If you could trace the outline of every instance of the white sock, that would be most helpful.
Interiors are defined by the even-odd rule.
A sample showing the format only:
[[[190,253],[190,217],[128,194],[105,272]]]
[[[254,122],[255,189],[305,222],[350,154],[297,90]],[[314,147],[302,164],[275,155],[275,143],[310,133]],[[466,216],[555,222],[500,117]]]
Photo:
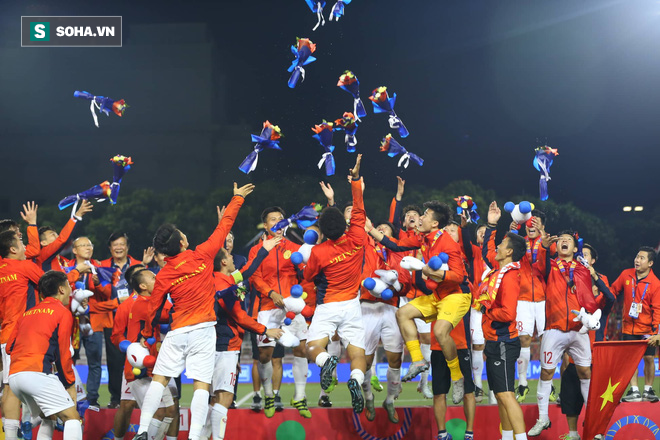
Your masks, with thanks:
[[[7,440],[17,440],[17,433],[20,426],[20,421],[12,419],[5,419],[3,423],[4,423],[5,438]]]
[[[579,438],[579,436],[578,431],[569,431],[569,437],[574,438]]]
[[[68,420],[64,423],[63,440],[82,440],[82,426],[80,420]]]
[[[178,437],[176,436],[166,436],[166,440],[178,440]]]
[[[208,403],[210,394],[208,390],[204,389],[198,389],[194,391],[190,407],[191,416],[190,419],[190,428],[188,436],[190,440],[199,440],[201,432],[204,426],[207,414]]]
[[[580,379],[580,386],[582,395],[584,400],[584,404],[586,405],[588,401],[588,397],[591,379]]]
[[[426,386],[428,386],[428,380],[429,370],[425,370],[427,371],[422,372],[420,376],[420,382],[418,385],[418,389],[420,389]]]
[[[394,369],[388,366],[387,375],[387,396],[385,401],[389,403],[394,401],[398,397],[401,390],[401,374],[400,369]]]
[[[339,357],[341,354],[341,343],[340,341],[336,341],[330,340],[327,347],[327,351],[331,356],[335,356]]]
[[[165,435],[174,419],[170,417],[164,417],[162,421],[161,425],[157,433],[156,432],[155,440],[163,440],[165,437]]]
[[[373,400],[374,397],[373,394],[371,386],[371,382],[369,377],[365,377],[362,383],[361,384],[363,390],[364,396],[366,400]]]
[[[549,420],[548,412],[549,398],[551,393],[552,385],[552,380],[539,380],[538,384],[537,395],[539,411],[539,420],[545,421]]]
[[[519,385],[526,386],[528,385],[527,379],[528,377],[528,368],[530,361],[531,355],[530,351],[530,347],[522,347],[520,353],[517,364],[518,364]]]
[[[359,383],[357,384],[361,384],[364,382],[365,378],[365,373],[358,369],[353,369],[350,374],[350,379],[354,379]]]
[[[631,390],[634,392],[639,392],[639,390],[638,386],[631,386]]]
[[[228,409],[216,402],[213,407],[211,415],[212,435],[212,440],[223,440],[225,436],[225,432],[227,424]]]
[[[259,375],[264,389],[264,395],[268,397],[274,397],[273,390],[272,380],[273,370],[272,361],[270,361],[264,364],[260,362],[257,363]]]
[[[430,363],[431,355],[431,348],[430,344],[425,344],[421,343],[420,346],[421,352],[423,356],[424,360],[426,360],[426,362]]]
[[[23,423],[27,422],[31,422],[31,415],[29,407],[24,403],[21,403],[22,412],[21,413],[21,422]]]
[[[49,420],[48,419],[43,421],[39,429],[38,434],[36,440],[52,440],[55,426],[55,421]]]
[[[322,368],[326,361],[330,358],[330,354],[326,352],[322,352],[317,355],[317,356],[315,360],[316,365]]]
[[[202,431],[201,437],[209,439],[212,437],[211,415],[212,413],[212,405],[210,404],[209,403],[204,427]]]
[[[308,362],[306,358],[302,357],[295,357],[294,355],[292,366],[294,382],[295,382],[295,390],[293,400],[297,401],[305,398],[305,390],[307,378],[308,370]]]
[[[646,392],[651,390],[652,388],[652,386],[650,385],[645,385],[644,387],[644,391]]]
[[[124,439],[123,435],[122,437],[115,437],[115,440],[123,440]]]
[[[508,431],[503,430],[502,433],[502,440],[514,440],[513,432],[512,430]]]
[[[140,426],[138,430],[138,434],[149,431],[148,430],[149,425],[153,416],[158,409],[165,387],[158,382],[152,380],[143,400],[140,418]]]
[[[527,440],[527,435],[524,431],[523,433],[517,434],[515,434],[515,440]]]
[[[157,432],[158,432],[162,425],[161,421],[154,418],[153,417],[148,426],[147,435],[149,440],[154,440],[156,436]]]
[[[42,422],[42,420],[40,416],[38,414],[37,416],[33,416],[30,421],[33,427],[39,426]]]
[[[476,386],[483,389],[482,378],[484,365],[483,354],[483,350],[472,350],[472,365],[474,381]]]

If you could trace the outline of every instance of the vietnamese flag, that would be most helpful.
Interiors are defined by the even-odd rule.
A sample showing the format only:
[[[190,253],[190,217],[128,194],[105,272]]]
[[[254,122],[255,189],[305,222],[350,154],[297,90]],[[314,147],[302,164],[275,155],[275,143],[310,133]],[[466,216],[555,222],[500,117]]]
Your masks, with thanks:
[[[591,381],[585,418],[582,439],[592,439],[599,434],[605,434],[612,416],[624,393],[648,346],[645,340],[639,341],[619,341],[597,342],[593,344],[592,371]]]

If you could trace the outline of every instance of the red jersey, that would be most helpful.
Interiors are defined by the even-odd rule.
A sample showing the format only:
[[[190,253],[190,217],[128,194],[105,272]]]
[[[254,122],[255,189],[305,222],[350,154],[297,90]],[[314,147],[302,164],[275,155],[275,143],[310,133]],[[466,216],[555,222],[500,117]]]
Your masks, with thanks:
[[[195,250],[188,249],[174,256],[165,258],[167,264],[161,269],[157,275],[154,289],[150,298],[149,316],[142,334],[147,338],[152,335],[153,327],[157,327],[159,322],[159,316],[169,293],[174,306],[171,315],[171,332],[189,326],[205,323],[214,323],[216,319],[214,309],[215,290],[213,276],[213,261],[218,252],[224,245],[225,240],[232,227],[239,210],[245,199],[236,194],[226,208],[224,215],[214,231],[207,241],[197,246]]]
[[[641,335],[654,334],[658,333],[658,324],[660,324],[660,282],[651,269],[649,273],[646,277],[638,280],[635,268],[624,270],[611,286],[612,293],[617,296],[623,293],[622,326],[622,333],[632,335]],[[637,319],[632,318],[629,314],[633,301],[642,305],[642,309]]]
[[[39,265],[45,273],[47,270],[55,270],[64,272],[57,258],[59,254],[63,249],[73,232],[77,223],[77,219],[70,219],[62,229],[59,234],[57,239],[42,248],[39,254],[35,259],[35,263]]]
[[[0,343],[5,344],[9,339],[19,318],[21,317],[23,313],[38,304],[39,298],[36,288],[43,272],[33,261],[25,260],[2,259],[0,262],[0,310],[2,310],[2,326],[0,332]]]
[[[304,278],[308,281],[314,281],[317,288],[317,304],[347,301],[357,298],[360,289],[362,268],[365,252],[365,247],[368,243],[368,236],[364,229],[366,220],[361,184],[360,180],[351,180],[351,186],[353,201],[353,207],[350,220],[350,225],[346,232],[336,240],[328,240],[313,247],[307,264],[304,270]]]
[[[111,337],[111,341],[114,345],[119,346],[119,343],[128,338],[128,323],[131,310],[138,297],[137,293],[133,293],[130,297],[125,300],[117,309],[115,314],[112,334]]]
[[[466,313],[459,323],[454,327],[450,333],[450,335],[455,343],[458,350],[467,349],[472,345],[467,341],[471,341],[471,334],[467,333],[470,326],[470,313]],[[433,321],[431,324],[431,350],[442,351],[442,349],[435,336],[433,329],[437,321]]]
[[[40,372],[47,374],[52,374],[52,365],[55,363],[61,383],[67,388],[75,383],[75,376],[73,370],[71,340],[73,317],[70,311],[59,301],[52,297],[48,297],[38,305],[22,314],[18,320],[7,343],[6,351],[11,357],[10,375],[26,371]]]
[[[582,324],[578,322],[572,320],[576,316],[571,310],[580,310],[582,306],[577,296],[593,295],[592,290],[592,280],[589,270],[577,261],[565,261],[558,259],[551,261],[547,276],[546,292],[546,329],[557,329],[564,332],[581,330]],[[572,278],[574,287],[569,287],[568,282]],[[536,266],[542,267],[539,260]]]
[[[240,300],[233,292],[229,292],[217,299],[215,309],[217,319],[216,328],[216,351],[240,351],[244,334],[244,329],[251,331],[259,335],[265,334],[266,330],[265,326],[259,323],[251,317],[242,309]],[[220,272],[215,272],[215,287],[216,291],[224,291],[230,288],[236,284],[232,276],[224,274]]]
[[[469,292],[467,285],[467,273],[463,261],[463,254],[459,244],[447,233],[440,230],[428,232],[424,237],[416,236],[412,236],[405,239],[399,240],[399,245],[403,247],[415,247],[420,248],[425,262],[427,262],[434,256],[436,256],[443,252],[449,256],[448,263],[449,270],[445,271],[444,279],[440,282],[429,279],[426,282],[428,289],[433,290],[436,298],[440,300],[450,294],[459,293],[459,294]]]
[[[149,312],[150,302],[148,296],[143,296],[137,295],[130,309],[129,314],[126,332],[126,339],[133,343],[139,341],[140,332],[145,326],[149,318]],[[127,383],[137,379],[133,372],[133,368],[126,359],[124,369],[124,373]],[[157,356],[160,342],[158,342],[149,347],[149,351],[152,356]],[[153,336],[159,341],[160,337],[159,327],[157,325],[153,332]],[[148,374],[151,375],[151,369],[149,369]],[[123,304],[129,300],[125,300]]]
[[[483,281],[481,288],[490,290],[495,289],[495,298],[492,302],[491,307],[486,310],[482,317],[482,326],[485,340],[497,342],[508,342],[518,339],[518,334],[516,318],[518,297],[520,290],[520,281],[521,277],[520,272],[519,265],[515,265],[492,271]],[[506,271],[500,278],[500,272],[504,269]],[[500,284],[497,287],[498,279]]]
[[[35,225],[28,225],[27,229],[28,243],[26,247],[25,255],[26,259],[30,260],[38,257],[41,251],[40,239],[39,238],[38,227]]]
[[[251,285],[259,292],[261,299],[260,310],[271,310],[276,308],[273,302],[268,296],[269,292],[273,291],[285,298],[290,296],[290,290],[293,285],[298,284],[298,279],[296,270],[290,259],[291,255],[299,250],[300,246],[284,238],[268,255],[250,278]],[[248,260],[253,260],[259,251],[263,246],[261,239],[249,252]],[[268,235],[267,240],[274,239]]]
[[[519,301],[537,302],[544,301],[546,297],[543,275],[539,269],[533,265],[538,261],[544,261],[546,257],[546,250],[541,244],[541,238],[531,239],[524,237],[528,248],[524,258],[520,260],[521,266],[521,277],[520,294]]]

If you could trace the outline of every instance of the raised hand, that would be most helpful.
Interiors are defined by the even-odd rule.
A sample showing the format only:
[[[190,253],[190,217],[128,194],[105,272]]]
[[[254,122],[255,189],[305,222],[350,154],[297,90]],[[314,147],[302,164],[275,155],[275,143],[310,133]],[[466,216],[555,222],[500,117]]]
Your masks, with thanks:
[[[319,183],[324,194],[327,199],[330,206],[334,206],[334,191],[330,184],[322,181]]]
[[[233,194],[241,196],[245,198],[248,195],[254,191],[255,187],[255,185],[250,183],[238,188],[236,182],[234,182],[234,187]]]
[[[401,201],[402,197],[404,193],[405,181],[399,176],[397,176],[397,190],[396,195],[395,197],[397,201]]]
[[[81,204],[77,211],[76,210],[75,216],[78,217],[82,218],[85,214],[92,211],[93,206],[88,200],[84,199],[83,199]]]
[[[29,225],[37,225],[37,215],[38,205],[33,201],[31,202],[27,202],[27,204],[23,204],[23,212],[20,213],[24,221]]]
[[[153,261],[155,253],[155,248],[153,247],[149,247],[143,251],[143,255],[142,264],[146,265],[147,266]]]
[[[359,178],[359,174],[361,162],[362,154],[358,154],[356,158],[356,162],[354,167],[350,170],[350,174],[352,178],[352,179],[356,180]]]
[[[492,225],[498,224],[497,223],[501,217],[501,211],[496,202],[497,201],[494,201],[489,205],[489,209],[487,217],[487,222]]]
[[[218,219],[218,223],[220,223],[225,212],[225,206],[221,206],[223,207],[221,208],[218,206],[216,206],[217,210]]]

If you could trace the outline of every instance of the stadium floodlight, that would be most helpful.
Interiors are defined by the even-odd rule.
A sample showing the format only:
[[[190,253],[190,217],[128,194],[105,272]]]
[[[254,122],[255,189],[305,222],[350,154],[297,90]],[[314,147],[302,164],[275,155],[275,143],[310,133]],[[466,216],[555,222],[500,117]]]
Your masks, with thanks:
[[[623,209],[624,212],[628,212],[632,211],[632,207],[630,206],[624,206]]]
[[[639,212],[643,211],[644,207],[642,206],[635,206],[634,209],[635,212]]]

